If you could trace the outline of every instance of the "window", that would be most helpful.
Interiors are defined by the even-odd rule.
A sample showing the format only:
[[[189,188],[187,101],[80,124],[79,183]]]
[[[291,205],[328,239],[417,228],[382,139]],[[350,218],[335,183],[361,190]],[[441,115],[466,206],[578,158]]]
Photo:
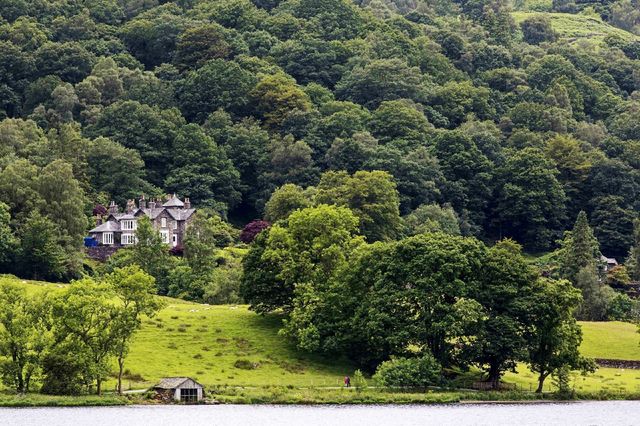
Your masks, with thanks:
[[[122,223],[121,228],[122,226],[122,230],[133,230],[137,229],[137,221],[133,220],[123,220]]]
[[[167,226],[167,219],[165,218],[161,218],[161,226],[162,228],[166,228]]]
[[[173,229],[176,230],[177,228],[177,221],[173,221],[172,224]]]
[[[173,234],[172,237],[172,243],[174,244],[171,244],[175,247],[177,246],[178,238],[177,239],[177,234]]]
[[[136,238],[134,234],[122,234],[121,239],[121,243],[124,245],[128,245],[135,244],[136,242]]]
[[[109,245],[113,244],[113,233],[111,232],[106,232],[102,234],[102,244]]]
[[[169,242],[169,231],[163,230],[161,230],[160,233],[162,243],[168,244]]]
[[[190,388],[186,389],[180,389],[180,400],[184,402],[197,402],[198,398],[198,389],[194,388]]]

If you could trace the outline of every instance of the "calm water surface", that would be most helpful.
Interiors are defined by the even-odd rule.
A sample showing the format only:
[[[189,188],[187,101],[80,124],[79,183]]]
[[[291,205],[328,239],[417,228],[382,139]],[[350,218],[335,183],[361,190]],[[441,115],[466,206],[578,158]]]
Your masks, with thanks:
[[[303,426],[315,426],[334,425],[357,426],[397,425],[401,426],[446,425],[597,425],[640,425],[640,402],[615,401],[611,402],[584,402],[553,404],[512,404],[506,405],[486,404],[410,406],[258,406],[236,405],[204,406],[153,406],[74,408],[0,408],[0,425],[40,425],[53,426],[86,425],[95,426],[134,425],[165,425],[178,426],[211,425],[215,426],[238,425],[278,426],[282,425]]]

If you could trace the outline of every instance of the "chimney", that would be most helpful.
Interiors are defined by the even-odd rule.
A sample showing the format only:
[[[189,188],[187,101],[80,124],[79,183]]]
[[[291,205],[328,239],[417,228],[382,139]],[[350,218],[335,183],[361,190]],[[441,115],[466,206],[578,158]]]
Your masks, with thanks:
[[[131,212],[132,214],[134,207],[135,209],[135,203],[133,199],[129,200],[127,202],[126,212],[130,214]]]
[[[190,209],[191,207],[190,201],[189,198],[185,198],[184,201],[184,209]]]
[[[102,224],[103,222],[103,216],[99,214],[97,215],[96,216],[96,226],[98,226]]]
[[[118,212],[118,208],[116,204],[115,205],[115,201],[111,201],[110,203],[109,210],[108,209],[109,214],[115,214]]]
[[[152,210],[156,207],[156,203],[153,199],[151,200],[150,200],[148,204],[148,208]]]
[[[144,194],[142,194],[139,200],[139,206],[137,206],[141,209],[146,209],[147,206]]]

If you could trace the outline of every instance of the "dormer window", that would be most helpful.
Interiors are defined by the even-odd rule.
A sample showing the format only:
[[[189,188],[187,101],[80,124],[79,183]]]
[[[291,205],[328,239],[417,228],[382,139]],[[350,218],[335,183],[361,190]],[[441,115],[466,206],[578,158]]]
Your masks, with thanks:
[[[136,230],[137,228],[137,221],[133,220],[123,220],[121,224],[121,229],[124,230]]]

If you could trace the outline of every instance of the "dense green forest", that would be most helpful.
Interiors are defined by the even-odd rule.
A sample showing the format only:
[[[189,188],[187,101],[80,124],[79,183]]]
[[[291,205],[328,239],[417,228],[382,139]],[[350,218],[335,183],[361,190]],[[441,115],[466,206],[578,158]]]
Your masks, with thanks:
[[[576,352],[582,337],[574,319],[636,319],[639,311],[630,282],[640,280],[640,6],[637,0],[597,1],[415,0],[0,0],[0,273],[54,281],[69,281],[90,275],[102,280],[136,264],[153,277],[157,293],[210,303],[248,302],[259,313],[278,311],[286,316],[281,334],[311,352],[346,353],[365,369],[395,372],[423,368],[426,384],[445,367],[481,367],[496,387],[502,374],[524,361],[543,379],[566,368],[593,368]],[[119,251],[102,265],[85,259],[82,241],[101,209],[112,200],[122,206],[130,199],[163,197],[171,192],[190,199],[199,210],[182,246],[169,252],[148,221],[140,220],[137,246]],[[626,263],[606,271],[601,253]],[[408,348],[421,347],[417,358]]]

